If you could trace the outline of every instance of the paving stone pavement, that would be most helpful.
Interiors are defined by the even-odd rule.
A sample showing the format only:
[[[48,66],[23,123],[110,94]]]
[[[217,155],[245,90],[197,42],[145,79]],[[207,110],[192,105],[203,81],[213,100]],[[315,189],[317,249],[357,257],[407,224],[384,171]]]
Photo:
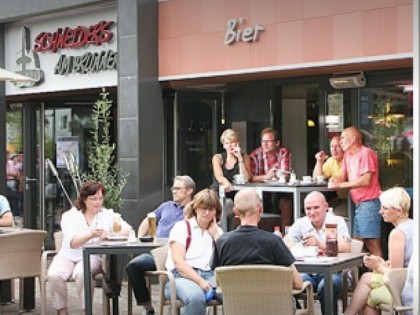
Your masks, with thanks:
[[[15,301],[12,303],[0,305],[0,315],[10,315],[23,314],[40,315],[40,305],[39,303],[40,299],[39,284],[36,285],[36,308],[30,312],[19,313],[19,296],[18,281],[15,279]],[[69,307],[69,313],[72,315],[84,315],[78,302],[78,299],[75,287],[75,283],[68,283]],[[119,300],[119,315],[128,315],[128,305],[127,284],[123,282],[121,294]],[[101,288],[95,288],[93,306],[93,314],[98,315],[102,314],[102,295]],[[157,285],[152,285],[152,301],[157,315],[161,315],[158,310],[158,294]],[[47,315],[56,315],[57,313],[53,308],[51,302],[51,296],[48,290],[47,292]],[[133,315],[144,315],[143,308],[136,305],[135,301],[134,299],[133,308]],[[319,304],[317,303],[315,310],[315,315],[321,315]],[[166,306],[163,315],[170,315],[170,310]],[[339,314],[341,314],[341,303],[339,303]],[[217,314],[223,314],[220,308]],[[212,311],[207,313],[212,314]]]

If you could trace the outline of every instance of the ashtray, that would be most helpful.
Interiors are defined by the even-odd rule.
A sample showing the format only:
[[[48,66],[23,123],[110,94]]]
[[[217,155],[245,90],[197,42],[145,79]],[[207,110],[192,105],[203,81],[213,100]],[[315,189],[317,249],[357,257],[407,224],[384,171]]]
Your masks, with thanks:
[[[154,241],[154,237],[148,236],[144,236],[146,237],[141,237],[139,238],[141,242],[152,242]]]

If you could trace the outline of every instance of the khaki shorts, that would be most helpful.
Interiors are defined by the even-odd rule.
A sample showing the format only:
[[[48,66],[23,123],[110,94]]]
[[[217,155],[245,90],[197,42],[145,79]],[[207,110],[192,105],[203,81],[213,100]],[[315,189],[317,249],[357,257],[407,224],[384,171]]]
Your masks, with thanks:
[[[368,296],[368,298],[366,304],[371,307],[375,308],[380,304],[391,304],[392,298],[391,294],[387,288],[384,284],[384,274],[375,273],[372,275],[372,279],[371,286],[372,288]]]

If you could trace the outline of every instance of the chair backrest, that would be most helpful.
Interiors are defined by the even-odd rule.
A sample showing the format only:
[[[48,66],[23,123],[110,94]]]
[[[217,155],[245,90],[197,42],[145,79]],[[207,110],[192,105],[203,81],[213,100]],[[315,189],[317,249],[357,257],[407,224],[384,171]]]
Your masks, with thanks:
[[[45,237],[47,233],[41,230],[22,230],[0,235],[0,280],[40,276],[41,272],[41,254]]]
[[[393,306],[392,304],[393,308],[395,304],[397,306],[402,306],[401,293],[403,289],[405,282],[407,274],[407,269],[405,268],[391,268],[385,275],[384,282],[391,294],[393,299]]]
[[[54,232],[54,238],[55,250],[58,252],[61,248],[62,247],[63,235],[62,231],[56,231],[58,232]]]
[[[354,253],[361,253],[363,249],[364,243],[363,241],[355,239],[351,239],[351,252]]]
[[[289,267],[266,265],[240,265],[238,266],[229,266],[217,267],[215,271],[223,296],[224,313],[231,315],[279,314],[293,314],[294,312],[292,293],[293,283],[293,270]]]
[[[166,260],[168,252],[168,246],[166,245],[152,250],[151,249],[151,254],[154,260],[156,268],[158,271],[166,270],[165,265]]]

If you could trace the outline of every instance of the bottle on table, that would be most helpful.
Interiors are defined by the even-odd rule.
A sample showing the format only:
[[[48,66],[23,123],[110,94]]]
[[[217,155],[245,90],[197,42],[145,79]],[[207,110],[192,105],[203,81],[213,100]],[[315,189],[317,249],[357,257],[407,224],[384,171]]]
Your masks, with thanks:
[[[325,226],[326,232],[326,252],[325,250],[326,255],[332,257],[336,257],[338,253],[337,227],[337,224],[334,212],[332,207],[328,208],[327,219]]]
[[[294,170],[293,169],[290,175],[290,179],[289,182],[293,184],[296,182],[297,178],[296,174]]]
[[[282,238],[282,234],[280,230],[280,227],[279,226],[275,226],[274,229],[274,230],[273,234],[281,238]]]

